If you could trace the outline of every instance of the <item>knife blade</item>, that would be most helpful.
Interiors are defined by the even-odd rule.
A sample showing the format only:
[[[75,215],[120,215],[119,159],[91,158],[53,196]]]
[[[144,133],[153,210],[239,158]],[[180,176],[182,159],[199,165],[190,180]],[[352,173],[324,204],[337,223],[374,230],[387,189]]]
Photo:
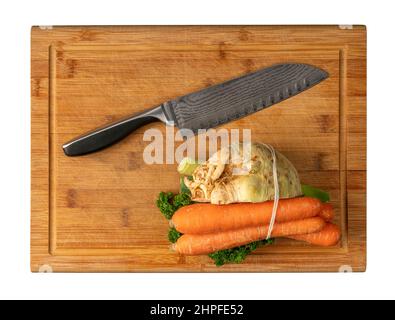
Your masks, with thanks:
[[[201,129],[209,129],[246,116],[278,103],[314,86],[328,77],[328,72],[314,66],[300,63],[287,63],[274,65],[242,76],[166,102],[158,106],[135,115],[130,116],[96,129],[71,140],[63,145],[64,153],[69,156],[76,156],[86,154],[100,150],[113,144],[124,138],[136,129],[153,121],[161,121],[167,125],[174,125],[181,130],[189,129],[195,134]]]

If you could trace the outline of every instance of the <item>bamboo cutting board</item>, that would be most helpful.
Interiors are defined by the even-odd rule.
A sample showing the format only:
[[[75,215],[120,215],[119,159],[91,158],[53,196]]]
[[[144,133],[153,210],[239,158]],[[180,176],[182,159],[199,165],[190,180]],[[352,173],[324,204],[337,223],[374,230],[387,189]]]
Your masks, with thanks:
[[[127,26],[112,27],[33,27],[31,37],[31,61],[32,155],[31,270],[62,272],[196,271],[210,272],[255,271],[364,271],[366,267],[366,31],[364,26],[176,26]],[[331,75],[328,79],[307,91],[272,107],[226,125],[221,128],[252,129],[252,140],[271,144],[287,156],[299,171],[302,182],[329,191],[336,213],[336,222],[343,228],[342,242],[335,248],[315,247],[291,240],[278,240],[275,245],[261,248],[240,264],[216,267],[207,256],[186,257],[170,252],[167,237],[168,224],[154,204],[159,191],[177,191],[179,180],[175,165],[146,165],[143,160],[143,150],[151,142],[142,140],[146,128],[141,128],[115,146],[94,154],[73,158],[64,156],[61,144],[81,133],[124,116],[152,107],[170,99],[276,63],[297,62],[311,64],[326,70]],[[165,132],[165,126],[159,123],[150,126]]]

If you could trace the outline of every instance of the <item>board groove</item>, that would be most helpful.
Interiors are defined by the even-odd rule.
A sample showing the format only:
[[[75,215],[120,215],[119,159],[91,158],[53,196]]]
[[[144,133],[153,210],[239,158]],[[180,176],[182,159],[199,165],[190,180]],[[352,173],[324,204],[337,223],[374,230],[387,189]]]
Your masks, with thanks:
[[[56,111],[56,49],[51,44],[49,47],[49,101],[48,109],[49,129],[48,135],[49,139],[49,150],[48,154],[49,158],[49,227],[49,254],[55,255],[56,245],[56,217],[54,213],[56,209],[55,197],[56,193],[54,186],[56,177],[54,168],[55,164],[53,160],[53,153],[55,152],[56,146],[55,140],[51,132],[54,132]]]

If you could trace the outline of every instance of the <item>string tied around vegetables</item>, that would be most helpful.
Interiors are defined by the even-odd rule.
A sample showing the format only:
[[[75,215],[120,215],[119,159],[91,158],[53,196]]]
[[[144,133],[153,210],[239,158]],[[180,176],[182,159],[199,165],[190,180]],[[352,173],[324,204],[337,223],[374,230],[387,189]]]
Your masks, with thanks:
[[[274,197],[272,213],[270,221],[266,238],[267,241],[271,236],[275,222],[278,208],[279,198],[280,198],[279,187],[277,171],[277,162],[275,150],[270,144],[263,144],[271,153],[273,162],[272,169],[273,175],[274,193]]]

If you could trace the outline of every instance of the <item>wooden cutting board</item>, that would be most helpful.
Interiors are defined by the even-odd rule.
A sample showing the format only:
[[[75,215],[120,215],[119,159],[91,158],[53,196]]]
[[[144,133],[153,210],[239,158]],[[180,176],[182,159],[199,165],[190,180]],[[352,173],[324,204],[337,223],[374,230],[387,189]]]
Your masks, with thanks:
[[[119,26],[115,27],[33,27],[31,37],[32,180],[31,227],[31,271],[78,272],[181,271],[225,272],[240,271],[364,271],[366,266],[366,29],[362,26],[174,26]],[[61,144],[81,133],[124,116],[155,106],[170,99],[266,66],[283,62],[296,62],[312,64],[329,72],[328,79],[307,91],[261,112],[223,126],[227,129],[252,128],[252,140],[272,144],[292,161],[298,170],[302,181],[329,191],[336,211],[336,222],[343,228],[342,242],[335,248],[315,247],[291,240],[278,240],[275,245],[259,249],[243,263],[217,268],[207,256],[182,256],[170,251],[167,236],[168,225],[154,204],[159,191],[177,191],[179,180],[175,165],[146,165],[143,160],[143,150],[151,142],[143,140],[145,126],[118,144],[101,152],[81,157],[70,158],[63,154]],[[164,132],[166,127],[158,123],[151,126]]]

